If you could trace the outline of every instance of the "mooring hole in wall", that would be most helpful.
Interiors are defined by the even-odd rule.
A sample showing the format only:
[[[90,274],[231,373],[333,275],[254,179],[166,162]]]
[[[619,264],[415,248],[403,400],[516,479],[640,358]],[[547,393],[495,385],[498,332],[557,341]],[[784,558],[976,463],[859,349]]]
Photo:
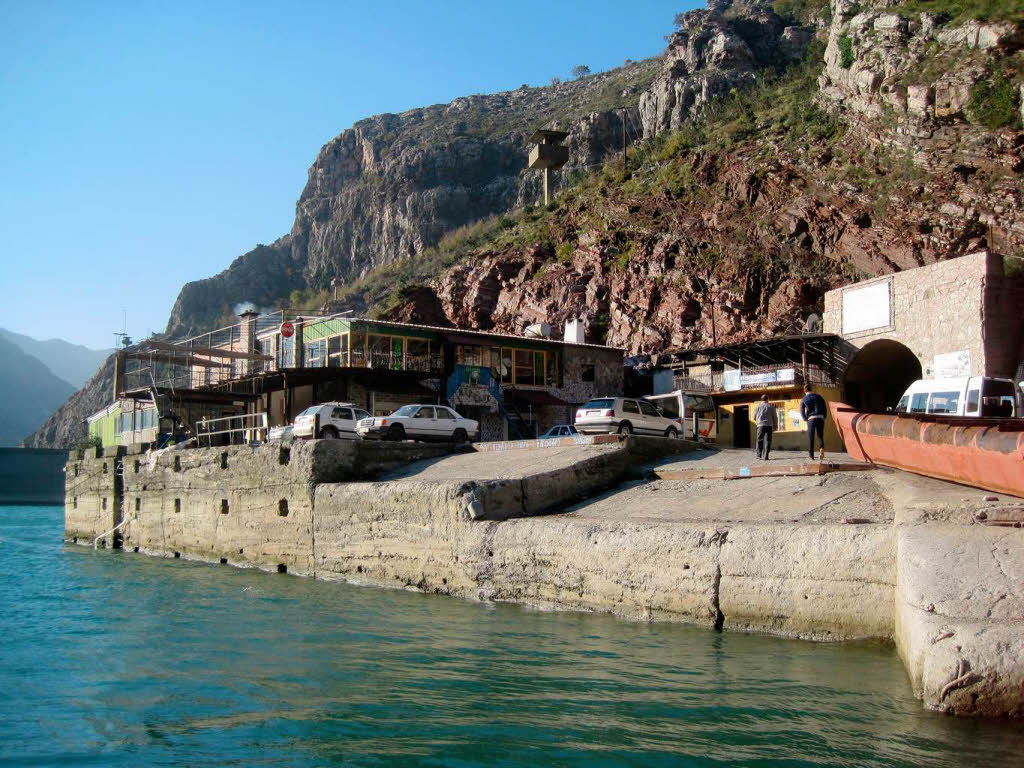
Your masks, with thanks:
[[[229,513],[229,504],[227,499],[221,499],[220,506],[220,513],[226,515]]]
[[[76,508],[77,510],[78,504],[77,497],[73,497],[73,508]]]
[[[279,455],[278,460],[280,465],[285,465],[289,464],[290,460],[290,448],[285,447],[281,447],[279,451]]]
[[[181,553],[176,551],[176,552],[173,553],[174,558],[176,559],[180,559]]]
[[[102,468],[103,473],[108,473],[108,465],[105,461],[102,466],[103,470]]]
[[[228,469],[228,454],[226,451],[221,453],[220,460],[220,469]]]
[[[133,552],[136,553],[140,552],[139,551],[139,547],[138,546],[134,546],[133,548]]]
[[[286,499],[280,499],[278,506],[278,512],[279,516],[286,517],[288,516],[289,509],[288,508],[288,503]]]
[[[107,509],[107,497],[103,497],[102,500],[102,509],[105,510]]]
[[[77,463],[73,465],[73,474],[75,477],[79,476],[80,467],[81,466]]]
[[[176,498],[175,500],[174,498],[174,512],[176,513],[180,513],[181,509],[181,500],[180,498]]]
[[[134,460],[133,467],[134,471],[137,475],[140,471],[141,465],[139,460]]]
[[[277,572],[282,574],[287,573],[287,566],[284,564],[278,564],[277,567]]]
[[[177,472],[181,472],[181,456],[175,456],[174,458],[173,471]]]
[[[140,511],[141,505],[141,499],[140,497],[136,497],[134,507],[136,512]]]
[[[227,558],[223,557],[221,558],[220,559],[220,564],[227,564],[228,562]]]

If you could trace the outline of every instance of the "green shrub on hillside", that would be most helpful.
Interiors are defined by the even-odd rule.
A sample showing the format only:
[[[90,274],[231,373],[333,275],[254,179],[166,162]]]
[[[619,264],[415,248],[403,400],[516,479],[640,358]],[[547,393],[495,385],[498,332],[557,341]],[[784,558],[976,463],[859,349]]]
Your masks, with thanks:
[[[838,43],[841,57],[840,66],[844,69],[850,69],[855,61],[852,39],[846,33],[839,37]]]
[[[968,115],[971,121],[992,130],[1017,127],[1020,122],[1018,98],[1018,86],[1001,72],[994,72],[989,79],[978,82],[972,89],[970,101],[967,108]]]

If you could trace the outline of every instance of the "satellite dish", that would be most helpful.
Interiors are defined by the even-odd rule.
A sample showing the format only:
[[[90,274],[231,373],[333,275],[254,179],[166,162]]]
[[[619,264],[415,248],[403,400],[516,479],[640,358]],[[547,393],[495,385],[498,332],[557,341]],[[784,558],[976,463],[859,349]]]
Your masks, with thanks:
[[[817,314],[813,313],[806,319],[804,326],[804,333],[806,334],[821,333],[821,320]]]

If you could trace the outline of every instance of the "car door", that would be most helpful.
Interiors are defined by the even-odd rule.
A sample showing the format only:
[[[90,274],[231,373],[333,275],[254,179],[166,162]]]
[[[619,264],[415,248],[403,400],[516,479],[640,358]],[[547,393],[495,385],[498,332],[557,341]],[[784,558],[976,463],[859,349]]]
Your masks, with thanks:
[[[436,424],[437,436],[439,439],[450,440],[453,433],[460,425],[458,418],[455,413],[446,408],[438,405],[435,409],[436,413]]]
[[[344,439],[356,439],[355,426],[352,409],[345,407],[333,407],[331,414],[331,422],[338,430],[340,436]]]
[[[428,440],[436,437],[436,420],[433,406],[421,406],[408,422],[406,429],[407,434],[423,440]]]
[[[639,400],[638,403],[644,420],[645,428],[648,433],[660,435],[663,434],[668,425],[667,420],[661,415],[653,404],[646,400]]]

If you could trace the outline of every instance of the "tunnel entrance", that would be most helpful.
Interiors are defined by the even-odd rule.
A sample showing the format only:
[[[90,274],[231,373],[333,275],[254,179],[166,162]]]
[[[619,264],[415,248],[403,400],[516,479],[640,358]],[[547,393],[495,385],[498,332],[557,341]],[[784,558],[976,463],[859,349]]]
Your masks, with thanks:
[[[843,393],[846,404],[861,410],[873,412],[884,412],[887,408],[895,406],[906,389],[912,382],[922,377],[922,367],[916,355],[901,343],[887,339],[880,339],[871,342],[859,351],[847,367],[843,377]]]

